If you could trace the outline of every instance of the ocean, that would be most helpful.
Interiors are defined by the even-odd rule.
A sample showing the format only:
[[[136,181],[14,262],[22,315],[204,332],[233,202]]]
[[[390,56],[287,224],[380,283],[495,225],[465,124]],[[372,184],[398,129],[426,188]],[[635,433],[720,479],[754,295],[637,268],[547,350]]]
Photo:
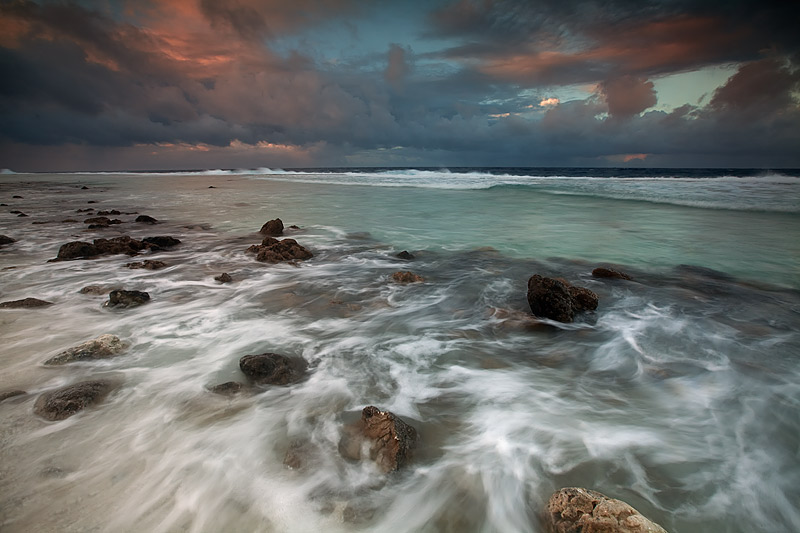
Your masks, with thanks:
[[[17,241],[0,247],[0,302],[36,297],[54,305],[27,309],[0,309],[0,392],[25,391],[0,402],[0,528],[5,532],[186,532],[248,531],[538,532],[549,495],[559,488],[579,485],[625,501],[672,533],[800,532],[800,171],[720,169],[385,168],[0,175],[1,233]],[[352,461],[339,452],[345,430],[369,404],[391,412],[418,430],[419,440],[407,465],[386,475],[371,461]],[[533,274],[564,279],[599,295],[599,307],[566,324],[532,317],[526,298],[526,282]],[[238,359],[265,351],[306,359],[307,375],[298,384],[259,387],[233,396],[214,394],[208,388],[227,381],[245,382]],[[39,395],[86,379],[109,379],[118,385],[104,400],[63,421],[50,422],[33,413]],[[181,245],[153,252],[54,262],[61,244],[120,236],[176,236]],[[262,264],[244,250],[262,240],[261,225],[279,217],[287,227],[284,233],[314,254],[298,263]],[[117,357],[48,367],[44,360],[103,333],[116,335],[129,346]],[[80,293],[87,286],[148,291],[151,301],[128,309],[104,307],[108,294]],[[90,229],[84,220],[102,210],[119,210],[119,224]],[[302,469],[286,466],[286,455],[298,443],[313,451]],[[592,277],[599,265],[628,273],[631,281]],[[167,263],[158,271],[125,267],[146,258]],[[424,281],[406,284],[391,281],[394,272],[412,271]],[[133,221],[140,214],[158,219],[156,226]],[[231,275],[230,284],[213,280],[223,271]]]

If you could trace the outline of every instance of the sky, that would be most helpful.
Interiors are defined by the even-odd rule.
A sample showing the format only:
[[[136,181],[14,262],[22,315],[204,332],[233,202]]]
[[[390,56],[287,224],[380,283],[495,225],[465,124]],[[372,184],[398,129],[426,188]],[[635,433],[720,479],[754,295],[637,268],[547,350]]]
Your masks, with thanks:
[[[0,0],[0,167],[16,171],[142,170],[388,166],[461,167],[465,166],[712,167],[800,168],[800,2],[781,0],[599,0],[595,1],[543,0]]]

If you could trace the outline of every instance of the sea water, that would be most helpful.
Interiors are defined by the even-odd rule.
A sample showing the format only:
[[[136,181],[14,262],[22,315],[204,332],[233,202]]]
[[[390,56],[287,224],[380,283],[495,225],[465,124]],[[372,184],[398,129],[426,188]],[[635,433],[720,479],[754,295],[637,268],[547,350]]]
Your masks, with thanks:
[[[4,531],[303,531],[484,532],[542,531],[540,519],[550,493],[563,486],[583,486],[626,501],[671,532],[800,531],[800,179],[797,172],[705,170],[633,171],[605,169],[380,169],[263,171],[130,174],[7,174],[0,177],[2,233],[18,240],[0,249],[0,301],[35,297],[55,303],[43,309],[0,309],[0,391],[25,390],[0,404],[0,528]],[[390,410],[417,429],[421,438],[411,461],[399,472],[384,475],[370,462],[349,462],[337,452],[343,429],[367,404]],[[567,325],[532,318],[525,297],[527,278],[538,273],[592,289],[601,298],[598,309]],[[238,367],[239,357],[270,351],[307,359],[309,377],[298,384],[229,397],[209,393],[208,386],[244,378]],[[48,422],[33,414],[33,401],[44,392],[88,378],[110,378],[121,385],[103,402],[64,421]],[[50,263],[64,242],[116,236],[177,236],[182,245],[158,253]],[[286,233],[315,254],[298,265],[258,263],[243,250],[260,241],[260,225],[279,216],[288,227]],[[126,353],[107,360],[48,367],[41,364],[54,354],[107,332],[129,343]],[[78,292],[87,285],[148,291],[151,302],[123,311],[102,306],[107,297]],[[121,210],[119,225],[89,231],[78,209]],[[304,470],[285,466],[286,451],[296,442],[311,443],[317,452]],[[633,281],[593,279],[591,270],[600,264],[626,271]],[[124,264],[145,258],[167,262],[162,270],[130,270]],[[426,281],[402,286],[389,279],[398,270],[412,270]],[[159,219],[155,227],[134,222],[136,212]],[[234,277],[229,285],[213,281],[223,271]],[[396,257],[404,249],[415,255],[411,262]]]

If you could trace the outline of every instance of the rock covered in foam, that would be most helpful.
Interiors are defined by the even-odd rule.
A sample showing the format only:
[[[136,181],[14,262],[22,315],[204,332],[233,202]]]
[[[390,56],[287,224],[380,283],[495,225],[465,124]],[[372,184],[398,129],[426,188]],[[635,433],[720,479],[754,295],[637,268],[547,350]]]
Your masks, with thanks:
[[[239,364],[241,371],[256,384],[265,385],[287,385],[299,381],[304,375],[307,364],[302,358],[293,358],[270,352],[260,354],[246,355],[241,358]]]
[[[344,457],[354,460],[361,460],[365,447],[368,452],[369,459],[373,460],[384,473],[398,470],[407,463],[418,439],[418,434],[415,428],[411,426],[389,411],[382,411],[374,406],[367,406],[362,411],[361,419],[355,424],[345,427],[342,438],[339,444],[339,451]]]
[[[70,348],[45,361],[44,365],[60,365],[72,362],[79,361],[95,360],[108,358],[121,353],[127,348],[127,344],[120,340],[117,336],[109,334],[104,334],[95,338]]]
[[[34,413],[50,421],[62,420],[70,417],[89,406],[100,402],[115,387],[110,381],[92,380],[78,383],[39,395],[34,405]]]
[[[607,497],[601,493],[583,488],[567,487],[555,492],[548,502],[545,522],[550,533],[668,533],[662,527],[646,518],[625,502]]]

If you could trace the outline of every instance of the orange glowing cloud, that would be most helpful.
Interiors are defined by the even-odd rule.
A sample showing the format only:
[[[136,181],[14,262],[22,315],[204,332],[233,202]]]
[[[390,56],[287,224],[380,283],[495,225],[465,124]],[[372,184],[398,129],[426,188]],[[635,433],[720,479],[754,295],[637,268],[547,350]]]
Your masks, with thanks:
[[[544,98],[539,102],[539,106],[542,107],[554,107],[558,105],[559,105],[560,101],[559,99],[554,97],[549,97],[551,98]]]

